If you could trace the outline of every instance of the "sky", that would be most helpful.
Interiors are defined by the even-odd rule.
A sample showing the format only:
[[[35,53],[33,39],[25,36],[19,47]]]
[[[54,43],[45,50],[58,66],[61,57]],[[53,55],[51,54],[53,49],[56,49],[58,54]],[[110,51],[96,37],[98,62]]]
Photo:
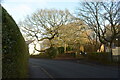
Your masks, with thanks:
[[[75,14],[75,11],[79,3],[79,0],[4,0],[3,2],[2,0],[2,5],[8,12],[13,18],[16,22],[17,23],[19,23],[19,21],[24,20],[27,15],[30,15],[39,9],[54,9],[52,8],[57,9],[63,9],[61,10],[67,9],[73,14]],[[30,54],[32,54],[32,52],[33,54],[34,48],[33,44],[30,44],[29,46],[29,50]],[[40,43],[38,46],[37,44],[37,48],[40,49]],[[34,52],[36,55],[37,53],[38,52]]]
[[[57,9],[63,9],[61,10],[67,9],[73,14],[75,14],[75,9],[76,11],[79,5],[79,2],[81,1],[85,1],[85,0],[2,0],[2,5],[8,12],[13,18],[16,22],[16,23],[20,23],[18,22],[24,20],[27,15],[31,15],[31,14],[39,9],[52,9],[50,8],[54,9],[52,8]],[[34,47],[32,44],[29,50],[32,50],[30,51],[32,54],[33,50],[33,46]],[[98,0],[93,0],[96,1]],[[87,2],[88,0],[86,0]],[[90,0],[88,1],[92,1]],[[38,46],[39,48],[39,45]]]
[[[52,8],[59,9],[64,9],[62,10],[67,9],[73,14],[75,14],[75,9],[76,11],[79,5],[79,2],[82,1],[105,1],[103,0],[2,0],[2,5],[14,19],[16,22],[17,23],[22,20],[24,20],[24,18],[28,15],[30,15],[34,12],[39,9],[48,9]],[[104,0],[107,1],[109,0]],[[116,1],[118,0],[114,0]]]
[[[34,12],[39,9],[52,9],[50,8],[54,9],[52,8],[57,9],[63,9],[61,10],[67,9],[73,14],[75,14],[75,11],[78,5],[79,1],[80,0],[3,0],[2,3],[2,5],[14,19],[16,22],[17,24],[20,20],[24,20],[24,18],[28,15],[30,15]]]

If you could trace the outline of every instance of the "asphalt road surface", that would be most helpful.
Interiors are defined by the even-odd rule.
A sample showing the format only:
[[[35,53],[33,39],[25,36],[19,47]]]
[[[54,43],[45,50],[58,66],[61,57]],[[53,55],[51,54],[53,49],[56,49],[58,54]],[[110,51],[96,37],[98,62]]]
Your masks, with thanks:
[[[83,64],[77,63],[70,61],[62,60],[58,60],[42,59],[38,59],[30,58],[29,61],[29,78],[118,78],[119,74],[118,69],[118,67],[111,67],[105,66],[93,65]]]

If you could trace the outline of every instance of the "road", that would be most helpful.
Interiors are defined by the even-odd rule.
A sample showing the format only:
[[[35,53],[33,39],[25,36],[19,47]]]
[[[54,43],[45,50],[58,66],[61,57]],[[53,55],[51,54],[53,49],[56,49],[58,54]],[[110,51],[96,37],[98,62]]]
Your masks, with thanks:
[[[118,69],[117,67],[113,67],[103,66],[95,65],[81,64],[70,61],[61,60],[57,60],[43,59],[38,59],[30,58],[29,61],[29,77],[32,78],[52,78],[50,79],[57,78],[118,78],[119,72],[118,73]]]

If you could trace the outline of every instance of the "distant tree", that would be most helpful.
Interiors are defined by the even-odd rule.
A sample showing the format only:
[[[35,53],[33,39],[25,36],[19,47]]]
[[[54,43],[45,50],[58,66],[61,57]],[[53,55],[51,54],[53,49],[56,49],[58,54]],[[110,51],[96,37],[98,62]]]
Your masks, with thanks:
[[[102,44],[108,45],[110,48],[112,53],[112,51],[111,47],[112,47],[113,40],[115,40],[116,36],[120,34],[120,31],[118,29],[120,26],[120,1],[116,2],[112,2],[113,1],[109,2],[83,2],[79,4],[81,4],[79,8],[77,13],[80,19],[84,21],[95,34],[96,36],[96,42],[98,38],[99,40]],[[109,35],[108,33],[109,31]]]
[[[53,45],[59,47],[63,46],[65,49],[64,48],[65,52],[68,45],[69,46],[75,49],[75,50],[79,50],[80,45],[85,45],[87,43],[92,43],[92,39],[91,41],[88,36],[89,36],[91,35],[91,31],[85,28],[89,27],[83,23],[83,22],[79,19],[74,22],[70,23],[66,25],[61,26],[58,31],[59,33],[60,34],[51,41],[55,44]]]
[[[75,17],[67,10],[61,10],[49,9],[51,10],[47,9],[42,9],[40,10],[39,10],[31,15],[32,16],[27,16],[27,18],[23,21],[19,23],[19,26],[21,26],[21,29],[26,33],[26,37],[28,36],[27,40],[28,39],[36,39],[38,41],[44,41],[42,40],[47,39],[51,42],[52,39],[54,39],[54,37],[58,35],[58,29],[63,25],[65,25],[69,23],[74,21]],[[37,51],[41,51],[39,50],[38,50],[35,48]],[[52,44],[51,45],[52,47]]]

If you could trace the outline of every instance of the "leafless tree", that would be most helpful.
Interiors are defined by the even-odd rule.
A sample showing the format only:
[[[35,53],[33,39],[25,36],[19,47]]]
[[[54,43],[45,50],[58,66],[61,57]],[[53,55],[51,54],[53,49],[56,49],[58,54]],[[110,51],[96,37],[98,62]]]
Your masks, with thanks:
[[[81,8],[78,9],[78,15],[80,18],[81,19],[89,26],[89,28],[93,30],[96,35],[99,39],[100,42],[104,44],[107,44],[105,43],[109,44],[110,48],[112,45],[114,39],[115,41],[116,36],[120,34],[120,31],[118,29],[120,26],[120,17],[119,19],[120,15],[120,2],[84,2],[79,4],[81,4],[80,8],[81,6]]]
[[[59,27],[62,27],[60,26],[65,25],[69,23],[74,21],[75,19],[75,18],[67,9],[65,10],[61,10],[49,9],[51,10],[47,9],[43,9],[39,10],[31,15],[32,16],[27,16],[27,18],[23,21],[18,24],[20,25],[22,30],[26,33],[29,39],[36,39],[38,41],[44,41],[42,40],[47,39],[51,41],[54,37],[58,35],[58,31]],[[37,51],[39,51],[38,49]]]
[[[112,44],[114,40],[115,40],[118,35],[120,35],[120,30],[118,29],[120,26],[120,1],[116,2],[112,2],[113,1],[109,2],[83,2],[79,4],[81,4],[79,9],[78,10],[78,15],[80,18],[81,19],[88,25],[91,30],[93,30],[96,36],[96,41],[97,39],[98,38],[101,43],[106,45],[109,46],[111,54],[112,57]]]

